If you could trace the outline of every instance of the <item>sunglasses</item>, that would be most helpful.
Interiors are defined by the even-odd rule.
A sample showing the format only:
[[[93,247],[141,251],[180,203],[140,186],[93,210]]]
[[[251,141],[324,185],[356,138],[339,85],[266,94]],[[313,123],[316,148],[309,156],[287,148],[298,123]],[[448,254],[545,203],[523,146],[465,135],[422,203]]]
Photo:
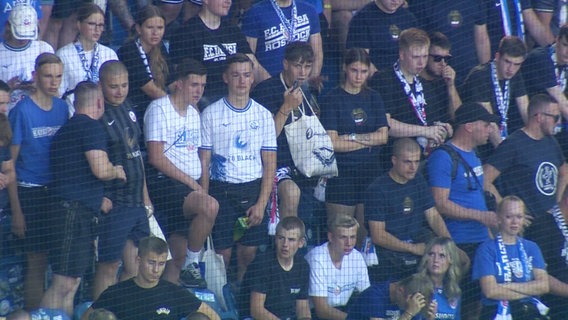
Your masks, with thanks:
[[[443,59],[446,63],[447,62],[453,57],[450,55],[445,56],[439,55],[429,54],[429,56],[431,56],[433,58],[434,62],[441,62]]]
[[[561,117],[561,115],[559,114],[553,114],[542,112],[540,113],[542,114],[549,117],[553,118],[553,119],[555,123],[559,121]]]

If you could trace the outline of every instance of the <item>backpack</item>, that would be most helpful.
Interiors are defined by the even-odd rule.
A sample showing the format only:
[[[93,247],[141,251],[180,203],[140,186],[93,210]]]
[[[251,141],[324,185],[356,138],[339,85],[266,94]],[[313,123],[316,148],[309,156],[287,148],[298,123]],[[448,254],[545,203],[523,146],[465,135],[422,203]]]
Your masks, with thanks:
[[[473,169],[470,165],[454,148],[447,144],[442,144],[430,152],[430,156],[435,152],[439,150],[444,151],[448,153],[451,159],[452,164],[451,173],[451,180],[453,181],[456,179],[457,175],[458,162],[462,164],[466,172],[473,176],[478,187],[483,188]],[[497,205],[495,196],[490,192],[484,190],[484,196],[486,204],[488,210],[495,211]],[[424,165],[423,175],[429,183],[428,171]]]

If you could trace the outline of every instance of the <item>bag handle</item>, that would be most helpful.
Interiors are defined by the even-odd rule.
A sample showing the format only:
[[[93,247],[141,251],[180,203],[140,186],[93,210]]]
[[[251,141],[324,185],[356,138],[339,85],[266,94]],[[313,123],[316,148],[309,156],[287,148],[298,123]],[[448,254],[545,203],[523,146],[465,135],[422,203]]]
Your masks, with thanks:
[[[207,238],[207,248],[210,250],[216,251],[215,250],[213,242],[212,237],[210,234]]]

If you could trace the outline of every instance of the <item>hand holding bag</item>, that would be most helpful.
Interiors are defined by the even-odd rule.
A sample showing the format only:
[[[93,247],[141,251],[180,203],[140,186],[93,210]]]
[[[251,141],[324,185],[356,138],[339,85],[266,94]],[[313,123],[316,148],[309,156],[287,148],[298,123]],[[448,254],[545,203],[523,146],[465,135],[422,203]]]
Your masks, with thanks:
[[[315,114],[310,104],[307,104],[312,112],[312,115],[307,115],[301,106],[299,109],[302,116],[298,119],[294,120],[293,116],[290,124],[284,126],[285,133],[287,138],[293,162],[296,167],[301,173],[307,177],[325,176],[329,177],[338,176],[338,171],[332,141]]]

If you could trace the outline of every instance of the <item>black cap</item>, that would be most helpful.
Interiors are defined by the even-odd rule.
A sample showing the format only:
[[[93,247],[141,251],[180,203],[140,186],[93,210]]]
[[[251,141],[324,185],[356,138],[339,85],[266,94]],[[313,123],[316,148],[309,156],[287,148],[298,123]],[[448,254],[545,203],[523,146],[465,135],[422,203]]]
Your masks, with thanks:
[[[498,115],[489,113],[485,107],[478,103],[472,102],[462,104],[456,111],[455,114],[455,120],[454,124],[456,125],[469,123],[481,120],[482,121],[499,123],[501,121],[501,117]]]

